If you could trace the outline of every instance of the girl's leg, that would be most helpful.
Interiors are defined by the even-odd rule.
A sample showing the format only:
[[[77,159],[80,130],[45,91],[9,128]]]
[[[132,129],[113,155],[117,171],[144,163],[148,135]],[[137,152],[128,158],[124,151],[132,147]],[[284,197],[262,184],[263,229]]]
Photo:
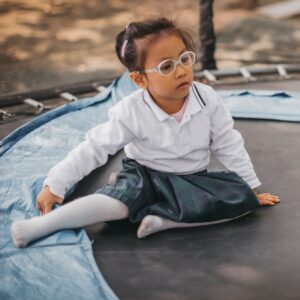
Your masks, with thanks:
[[[225,219],[214,221],[209,222],[193,223],[189,223],[177,222],[167,219],[154,215],[147,215],[149,216],[144,217],[138,229],[137,234],[138,238],[143,238],[153,233],[173,228],[182,228],[209,225],[221,223],[233,220],[243,216],[251,212],[252,211],[247,211],[247,212],[243,214],[233,218]]]
[[[128,207],[120,201],[114,198],[101,194],[94,194],[80,198],[79,198],[60,207],[42,216],[34,217],[30,219],[15,221],[11,228],[12,237],[14,242],[17,247],[26,247],[29,242],[45,236],[56,231],[63,229],[77,228],[101,222],[128,218]]]

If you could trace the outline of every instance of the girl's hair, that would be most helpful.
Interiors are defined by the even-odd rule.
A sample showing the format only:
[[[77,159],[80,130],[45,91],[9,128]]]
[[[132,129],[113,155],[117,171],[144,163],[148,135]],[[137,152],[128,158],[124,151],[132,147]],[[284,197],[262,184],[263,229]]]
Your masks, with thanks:
[[[154,19],[149,19],[138,22],[132,22],[127,25],[126,28],[117,35],[115,48],[118,57],[121,62],[130,72],[135,71],[143,71],[146,55],[146,50],[150,43],[154,41],[165,33],[171,34],[175,34],[181,38],[187,49],[193,51],[195,45],[191,34],[186,28],[178,27],[175,22],[162,17]]]

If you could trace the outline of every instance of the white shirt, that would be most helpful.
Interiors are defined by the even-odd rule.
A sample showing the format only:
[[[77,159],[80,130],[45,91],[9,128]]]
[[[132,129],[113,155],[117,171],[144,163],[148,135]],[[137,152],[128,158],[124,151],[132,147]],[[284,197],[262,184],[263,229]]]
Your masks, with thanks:
[[[187,102],[182,120],[178,122],[175,118],[163,111],[152,99],[147,90],[139,89],[120,101],[108,111],[109,120],[89,130],[86,135],[86,139],[69,153],[66,158],[53,167],[49,172],[44,184],[49,186],[51,192],[63,198],[66,192],[76,183],[95,169],[105,164],[108,159],[108,155],[113,155],[120,149],[124,147],[126,156],[135,160],[139,163],[156,170],[178,174],[190,174],[206,169],[209,163],[211,150],[220,162],[227,170],[235,172],[253,188],[257,187],[261,184],[255,172],[249,156],[244,147],[244,141],[240,133],[233,128],[234,122],[228,109],[219,96],[211,87],[194,81],[189,90]]]

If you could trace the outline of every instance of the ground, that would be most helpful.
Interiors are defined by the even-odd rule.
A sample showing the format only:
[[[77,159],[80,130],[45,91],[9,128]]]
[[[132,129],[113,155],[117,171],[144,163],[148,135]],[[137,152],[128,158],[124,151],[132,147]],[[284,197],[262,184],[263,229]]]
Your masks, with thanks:
[[[114,43],[116,34],[124,28],[129,21],[142,19],[146,17],[161,15],[178,19],[179,23],[191,30],[196,41],[198,59],[200,55],[200,48],[198,35],[199,21],[199,0],[183,0],[165,1],[163,6],[159,0],[144,1],[134,0],[129,1],[113,0],[68,1],[64,0],[45,1],[31,0],[3,0],[0,9],[0,47],[4,50],[0,52],[0,84],[1,94],[19,92],[48,87],[106,77],[114,77],[125,71],[114,53]],[[214,4],[214,21],[217,37],[217,48],[216,55],[218,68],[229,68],[242,65],[273,63],[299,63],[300,39],[300,17],[279,21],[269,19],[260,15],[257,9],[251,10],[241,6],[241,1],[235,0],[216,0]],[[279,1],[271,0],[260,0],[257,7]]]

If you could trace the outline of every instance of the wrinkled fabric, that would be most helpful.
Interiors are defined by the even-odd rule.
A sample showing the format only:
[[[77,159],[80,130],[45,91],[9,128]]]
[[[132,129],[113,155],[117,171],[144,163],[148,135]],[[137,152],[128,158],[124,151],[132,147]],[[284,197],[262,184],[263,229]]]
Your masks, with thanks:
[[[296,122],[300,122],[300,93],[292,91],[283,91],[261,90],[235,90],[233,91],[222,91],[219,93],[222,97],[225,103],[229,109],[233,117],[238,118],[260,119],[271,120],[276,120]]]
[[[103,278],[95,262],[92,251],[91,243],[84,229],[62,230],[34,242],[24,249],[16,248],[12,241],[10,233],[10,226],[14,220],[31,218],[40,214],[35,207],[36,197],[40,190],[47,173],[52,166],[59,161],[84,138],[85,132],[92,127],[106,120],[106,111],[123,97],[136,88],[131,82],[122,78],[114,81],[108,89],[95,97],[73,102],[48,112],[40,116],[19,128],[2,140],[0,150],[0,299],[98,299],[118,299]]]
[[[0,299],[118,299],[103,278],[95,262],[92,251],[91,243],[84,229],[64,230],[52,234],[34,242],[28,248],[22,249],[16,248],[11,240],[10,227],[13,221],[32,217],[38,215],[38,211],[35,207],[36,197],[50,168],[66,156],[68,152],[80,143],[84,138],[86,131],[100,123],[107,121],[107,110],[124,97],[138,88],[132,83],[127,72],[122,77],[117,79],[103,92],[94,97],[69,103],[46,113],[30,121],[13,132],[0,142]],[[292,121],[300,121],[300,114],[299,93],[251,91],[227,91],[221,94],[234,117],[259,118]]]
[[[134,160],[127,157],[122,159],[122,169],[116,179],[116,183],[112,185],[107,184],[95,192],[97,193],[104,194],[119,200],[128,206],[129,214],[128,219],[133,223],[140,222],[146,215],[156,215],[178,222],[198,223],[218,221],[236,217],[259,206],[258,200],[255,194],[249,185],[235,172],[221,171],[210,171],[204,170],[192,174],[182,175],[154,170],[140,164]]]

